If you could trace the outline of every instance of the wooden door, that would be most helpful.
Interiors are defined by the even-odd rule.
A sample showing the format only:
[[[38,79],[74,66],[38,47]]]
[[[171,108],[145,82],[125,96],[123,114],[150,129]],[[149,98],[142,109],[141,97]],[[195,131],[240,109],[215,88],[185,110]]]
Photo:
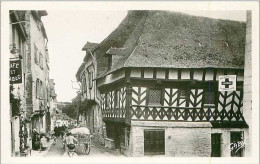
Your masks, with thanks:
[[[212,150],[211,156],[214,157],[220,157],[221,155],[221,141],[220,143],[221,134],[211,134],[211,138]]]
[[[165,131],[163,130],[145,130],[144,133],[144,154],[147,155],[161,155],[165,154]]]

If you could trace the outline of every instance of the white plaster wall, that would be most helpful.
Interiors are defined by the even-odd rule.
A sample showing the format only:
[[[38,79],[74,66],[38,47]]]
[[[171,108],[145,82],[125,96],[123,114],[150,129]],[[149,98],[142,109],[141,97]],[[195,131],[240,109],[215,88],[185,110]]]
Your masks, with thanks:
[[[144,78],[153,78],[153,69],[149,68],[145,68],[144,71]]]
[[[161,79],[165,79],[165,70],[159,69],[157,69],[156,76],[156,78]]]
[[[181,79],[190,79],[190,70],[188,69],[183,69],[181,72]]]
[[[194,77],[192,77],[196,80],[200,80],[201,82],[203,74],[203,70],[196,70],[198,69],[194,70]]]
[[[131,71],[131,75],[129,76],[134,77],[139,77],[140,79],[141,75],[141,69],[139,68],[132,68]]]
[[[206,70],[205,79],[206,81],[211,80],[212,81],[214,77],[214,73],[213,70],[207,70],[209,69]]]
[[[170,69],[169,72],[169,79],[178,79],[178,71],[175,69]]]

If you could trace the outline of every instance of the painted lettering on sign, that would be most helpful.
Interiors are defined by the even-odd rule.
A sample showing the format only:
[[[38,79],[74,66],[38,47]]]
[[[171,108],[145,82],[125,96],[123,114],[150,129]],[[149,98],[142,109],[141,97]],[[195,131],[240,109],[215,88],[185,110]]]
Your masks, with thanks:
[[[239,141],[237,142],[231,143],[230,146],[230,151],[234,151],[234,153],[235,153],[245,146],[244,141]]]
[[[10,61],[10,71],[9,80],[11,84],[15,84],[22,83],[22,71],[21,64],[21,60],[12,60],[14,61]]]
[[[223,76],[219,76],[219,91],[236,91],[236,75],[225,75]]]

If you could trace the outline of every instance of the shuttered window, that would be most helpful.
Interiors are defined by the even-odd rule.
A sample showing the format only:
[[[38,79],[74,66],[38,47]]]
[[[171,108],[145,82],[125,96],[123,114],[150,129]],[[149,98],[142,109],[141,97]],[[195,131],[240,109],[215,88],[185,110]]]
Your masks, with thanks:
[[[34,59],[36,64],[40,63],[39,62],[39,52],[35,44],[34,46]]]
[[[163,130],[145,130],[144,133],[144,155],[164,155],[165,153],[165,131]]]

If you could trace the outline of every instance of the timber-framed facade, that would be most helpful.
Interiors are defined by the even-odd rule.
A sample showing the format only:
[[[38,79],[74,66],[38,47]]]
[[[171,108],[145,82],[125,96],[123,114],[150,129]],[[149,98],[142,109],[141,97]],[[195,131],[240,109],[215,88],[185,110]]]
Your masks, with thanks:
[[[248,143],[248,124],[244,117],[243,100],[245,40],[245,23],[197,17],[178,13],[163,11],[130,11],[121,23],[105,40],[98,44],[87,43],[84,47],[87,53],[85,63],[92,61],[95,72],[93,80],[98,111],[101,111],[103,124],[102,130],[105,146],[116,149],[127,156],[140,156],[159,155],[181,157],[179,156],[197,157],[244,156],[246,147],[242,148],[237,154],[230,153],[230,143],[243,141]],[[218,91],[219,77],[223,75],[236,75],[236,91]],[[79,72],[83,72],[82,65],[77,74],[78,81],[84,82]]]

